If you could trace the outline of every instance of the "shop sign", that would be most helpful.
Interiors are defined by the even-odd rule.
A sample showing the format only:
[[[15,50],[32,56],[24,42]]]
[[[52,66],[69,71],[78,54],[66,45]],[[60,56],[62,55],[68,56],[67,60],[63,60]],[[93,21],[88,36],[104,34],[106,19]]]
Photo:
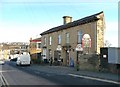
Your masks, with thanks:
[[[76,47],[76,51],[83,51],[82,45],[80,44],[79,43]]]
[[[82,47],[91,47],[91,38],[89,34],[84,34],[82,40]]]
[[[62,49],[61,45],[58,45],[56,50],[61,51]]]

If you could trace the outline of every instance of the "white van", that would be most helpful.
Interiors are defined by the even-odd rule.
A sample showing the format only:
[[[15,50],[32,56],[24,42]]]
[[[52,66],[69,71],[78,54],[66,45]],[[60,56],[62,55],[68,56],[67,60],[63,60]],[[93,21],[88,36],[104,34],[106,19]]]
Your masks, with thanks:
[[[31,63],[31,61],[30,54],[26,52],[23,52],[22,54],[18,56],[16,63],[16,65],[30,65]]]

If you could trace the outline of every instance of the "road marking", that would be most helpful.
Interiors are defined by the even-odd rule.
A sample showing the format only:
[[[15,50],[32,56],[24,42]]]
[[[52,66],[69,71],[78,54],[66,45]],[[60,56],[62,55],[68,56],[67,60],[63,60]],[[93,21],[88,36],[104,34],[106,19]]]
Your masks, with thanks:
[[[72,74],[67,74],[71,76],[78,77],[88,79],[101,81],[106,82],[117,84],[120,84],[120,82],[109,80],[102,79],[93,77],[85,76],[78,75]]]
[[[1,70],[0,73],[3,72],[12,72],[17,70]]]
[[[9,85],[3,74],[1,72],[2,82],[4,86],[5,84],[5,87],[9,87]],[[4,81],[3,82],[3,80],[4,80]]]

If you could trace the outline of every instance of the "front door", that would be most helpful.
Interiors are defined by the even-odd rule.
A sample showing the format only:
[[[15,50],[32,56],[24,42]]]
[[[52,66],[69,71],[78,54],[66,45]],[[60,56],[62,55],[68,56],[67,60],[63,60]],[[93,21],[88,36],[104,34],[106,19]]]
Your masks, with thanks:
[[[42,55],[43,60],[46,59],[46,54],[47,50],[45,49],[43,49],[43,57]]]

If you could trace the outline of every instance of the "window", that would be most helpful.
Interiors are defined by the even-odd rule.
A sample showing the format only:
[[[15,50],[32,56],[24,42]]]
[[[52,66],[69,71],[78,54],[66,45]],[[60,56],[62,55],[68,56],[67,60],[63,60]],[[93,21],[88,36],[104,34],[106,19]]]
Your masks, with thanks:
[[[41,48],[41,43],[39,43],[41,42],[37,43],[37,47],[38,49]]]
[[[58,44],[61,44],[61,35],[58,35]]]
[[[69,43],[69,33],[66,33],[66,43]]]
[[[42,56],[43,54],[43,59],[47,59],[46,58],[47,49],[43,49]]]
[[[91,38],[89,34],[84,34],[83,39],[83,43],[84,47],[91,47]]]
[[[80,43],[81,45],[82,41],[82,31],[78,31],[78,43]]]
[[[49,45],[52,45],[52,37],[50,35],[49,40]]]
[[[46,37],[44,37],[44,44],[46,47]]]

